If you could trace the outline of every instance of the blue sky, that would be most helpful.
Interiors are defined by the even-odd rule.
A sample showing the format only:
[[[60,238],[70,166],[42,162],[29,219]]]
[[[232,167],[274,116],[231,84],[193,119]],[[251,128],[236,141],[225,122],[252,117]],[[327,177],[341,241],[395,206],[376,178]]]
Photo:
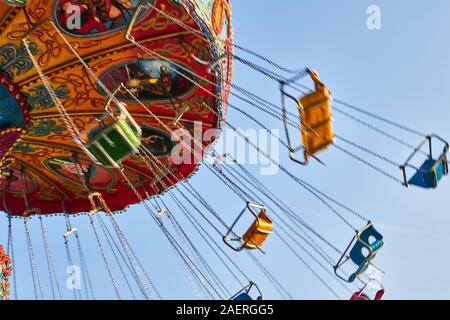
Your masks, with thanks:
[[[450,47],[448,43],[450,3],[442,0],[420,1],[372,1],[288,0],[277,2],[246,0],[232,1],[236,43],[255,50],[287,66],[299,69],[306,66],[316,69],[335,97],[427,133],[436,133],[450,140],[448,101],[450,97]],[[447,213],[446,200],[450,193],[450,182],[444,179],[438,190],[430,191],[404,188],[332,147],[321,155],[326,167],[314,163],[307,167],[300,167],[288,162],[286,153],[281,153],[281,162],[299,176],[373,220],[385,237],[386,244],[375,262],[387,272],[383,279],[388,299],[450,299],[450,275],[447,271],[450,258],[448,251],[450,217]],[[141,206],[135,206],[117,219],[164,298],[196,298],[168,244]],[[281,173],[273,177],[262,177],[263,181],[293,207],[317,230],[342,249],[352,236],[352,232],[321,204]],[[333,299],[328,290],[273,236],[267,243],[267,255],[258,257],[296,299]],[[335,125],[337,133],[402,163],[410,151],[395,144],[336,114]],[[203,167],[191,181],[230,224],[237,215],[243,204]],[[97,297],[115,298],[86,216],[73,219],[73,224],[79,228]],[[22,223],[14,220],[19,298],[34,298]],[[263,78],[238,63],[235,71],[235,83],[250,90],[278,104],[279,94],[276,83]],[[46,220],[64,296],[71,299],[71,293],[64,288],[66,260],[63,243],[64,218],[57,217]],[[243,254],[230,254],[263,289],[265,298],[279,299],[279,295]],[[240,288],[197,237],[194,231],[186,226],[193,239],[232,292]],[[50,299],[46,268],[37,218],[30,221],[45,292]],[[366,28],[366,8],[374,3],[381,8],[382,30],[371,31]],[[239,128],[251,128],[253,123],[231,109],[228,120]],[[348,295],[332,278],[318,271],[345,300]],[[397,136],[415,145],[421,142],[418,138],[402,132],[391,131]],[[282,128],[279,122],[255,113],[270,128]],[[129,297],[118,270],[114,270],[125,297]],[[398,169],[386,167],[400,177]],[[257,166],[249,166],[253,172],[258,173]],[[0,241],[6,244],[6,236],[1,236]],[[1,217],[0,222],[5,225],[6,219]]]

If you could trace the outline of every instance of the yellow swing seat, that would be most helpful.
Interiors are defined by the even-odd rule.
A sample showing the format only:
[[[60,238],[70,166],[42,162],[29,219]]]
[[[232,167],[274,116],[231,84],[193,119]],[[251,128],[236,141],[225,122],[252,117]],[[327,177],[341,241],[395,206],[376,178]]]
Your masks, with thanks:
[[[269,236],[273,231],[273,223],[267,214],[265,207],[259,205],[248,203],[246,207],[241,212],[233,224],[229,229],[227,233],[223,238],[225,244],[235,251],[242,251],[243,249],[252,250],[258,249],[263,252],[262,247]],[[238,222],[248,210],[256,219],[242,237],[229,238],[231,234],[235,234],[233,230]],[[239,246],[232,245],[231,242],[238,242]]]
[[[332,121],[332,97],[326,86],[321,82],[316,72],[310,70],[310,75],[315,85],[315,91],[302,97],[298,102],[299,108],[299,113],[301,121],[301,137],[306,159],[311,156],[313,156],[330,146],[334,140],[334,135]]]
[[[307,165],[311,157],[322,163],[317,156],[318,153],[331,145],[334,141],[334,132],[332,122],[332,96],[324,83],[319,78],[317,72],[306,69],[291,79],[280,81],[280,89],[282,96],[282,107],[285,131],[291,160],[302,165]],[[295,146],[292,142],[290,131],[291,121],[288,117],[286,98],[294,102],[298,110],[299,114],[300,123],[298,128],[301,133],[300,145]],[[306,94],[300,98],[298,98],[287,91],[287,86],[306,76],[309,76],[314,83],[315,88],[313,92]],[[296,154],[302,150],[304,159],[300,159]]]
[[[268,216],[265,209],[261,209],[261,210],[257,218],[248,230],[242,237],[243,243],[244,248],[251,250],[257,249],[261,249],[264,243],[273,231],[273,225],[272,221]]]

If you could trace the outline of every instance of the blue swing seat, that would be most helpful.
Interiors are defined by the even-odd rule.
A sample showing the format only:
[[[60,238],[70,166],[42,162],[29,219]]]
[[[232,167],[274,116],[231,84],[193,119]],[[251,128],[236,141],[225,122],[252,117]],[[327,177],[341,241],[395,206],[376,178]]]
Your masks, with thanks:
[[[354,246],[350,253],[350,258],[355,264],[360,266],[369,260],[373,259],[379,249],[380,250],[383,246],[383,236],[371,225],[366,229],[359,234],[357,241]],[[364,247],[370,251],[368,255],[363,253]]]
[[[383,237],[374,227],[370,221],[363,230],[357,232],[355,236],[337,264],[334,268],[336,274],[340,279],[350,283],[356,280],[356,278],[367,270],[380,249],[384,246]],[[347,278],[343,273],[337,271],[350,259],[357,267],[356,271]],[[348,249],[351,253],[347,256]]]
[[[234,298],[233,301],[254,301],[254,299],[247,293],[241,293],[241,294]],[[259,295],[256,300],[259,301],[263,300],[262,299],[261,295],[260,297]]]
[[[256,288],[256,289],[259,293],[259,294],[256,300],[259,301],[263,300],[262,293],[259,288],[255,283],[251,282],[250,283],[247,287],[244,288],[229,300],[236,301],[254,301],[254,300],[250,295],[250,291],[252,291],[252,288]]]
[[[429,135],[414,151],[407,160],[404,165],[400,166],[400,167],[403,172],[404,184],[407,188],[411,185],[427,189],[433,189],[437,188],[439,183],[446,174],[447,176],[449,172],[448,159],[448,154],[450,147],[448,142],[436,135]],[[418,168],[410,163],[411,161],[419,152],[424,153],[421,149],[428,145],[427,157],[423,164]],[[436,140],[444,145],[442,153],[438,156],[433,153],[434,146],[433,145],[433,140]],[[407,170],[413,169],[415,173],[410,179]]]
[[[247,293],[241,293],[241,294],[237,296],[237,297],[232,300],[236,301],[253,301],[254,299]],[[257,300],[261,300],[259,296],[257,299]]]
[[[448,175],[448,163],[446,157],[443,157],[438,160],[430,159],[426,160],[420,168],[408,182],[411,185],[413,185],[427,189],[437,188],[440,181],[445,175]]]
[[[353,282],[359,275],[363,273],[367,270],[369,266],[371,261],[375,258],[379,250],[384,246],[383,237],[374,227],[371,223],[363,230],[359,233],[356,238],[356,242],[351,250],[349,255],[351,260],[358,268],[355,273],[354,273],[349,277],[348,282]],[[365,248],[367,252],[363,252]]]
[[[247,293],[241,293],[241,294],[234,298],[233,300],[236,301],[251,301],[253,300],[249,294]]]

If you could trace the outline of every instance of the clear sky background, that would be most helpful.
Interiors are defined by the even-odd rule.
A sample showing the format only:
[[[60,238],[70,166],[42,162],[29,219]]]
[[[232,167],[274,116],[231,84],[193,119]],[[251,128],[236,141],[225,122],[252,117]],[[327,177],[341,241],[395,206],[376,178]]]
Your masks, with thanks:
[[[277,2],[245,0],[232,2],[236,43],[255,50],[287,66],[299,69],[306,66],[316,69],[335,97],[427,133],[436,133],[450,140],[450,89],[449,2],[440,0],[419,1],[355,0],[334,1],[328,0],[286,0]],[[321,156],[327,167],[315,164],[302,168],[289,162],[285,151],[280,154],[281,160],[290,170],[322,190],[372,219],[385,237],[385,246],[375,262],[387,272],[383,279],[388,299],[450,299],[449,247],[450,237],[448,230],[450,219],[447,202],[450,195],[450,182],[445,178],[438,190],[406,189],[332,147]],[[196,298],[171,249],[142,206],[135,206],[116,218],[165,299]],[[339,247],[344,248],[353,234],[325,207],[281,173],[272,177],[263,177],[264,182],[300,213],[314,228]],[[268,255],[258,257],[296,299],[332,299],[333,295],[273,236],[266,245]],[[391,158],[399,163],[405,160],[411,151],[372,133],[363,127],[336,114],[335,124],[337,133]],[[203,167],[191,181],[230,224],[245,204],[224,188],[218,180]],[[79,228],[97,297],[109,299],[114,297],[86,215],[73,219],[73,224]],[[14,229],[17,261],[16,265],[19,299],[33,299],[33,291],[23,226],[20,220],[14,220]],[[65,288],[66,257],[63,244],[64,220],[61,216],[45,219],[64,297],[71,298],[73,294]],[[234,82],[278,104],[279,98],[277,84],[259,76],[237,63]],[[267,300],[281,298],[275,290],[247,258],[245,254],[231,254],[262,289]],[[50,298],[46,263],[37,219],[32,219],[30,223],[46,298]],[[186,230],[233,293],[240,288],[186,223]],[[367,7],[373,4],[381,6],[382,30],[372,32],[366,27]],[[241,128],[251,128],[254,124],[231,109],[228,121]],[[319,269],[319,273],[346,300],[348,295],[335,280]],[[420,139],[404,132],[391,131],[397,136],[415,145],[420,143]],[[282,128],[281,123],[252,112],[270,128]],[[116,267],[115,274],[125,298],[130,297]],[[400,171],[388,165],[382,167],[401,178]],[[2,215],[0,222],[6,232],[6,220]],[[6,234],[1,234],[0,241],[6,245]],[[258,166],[248,166],[253,172],[258,173]],[[354,220],[355,224],[364,225],[360,221]],[[174,206],[173,214],[178,215]]]

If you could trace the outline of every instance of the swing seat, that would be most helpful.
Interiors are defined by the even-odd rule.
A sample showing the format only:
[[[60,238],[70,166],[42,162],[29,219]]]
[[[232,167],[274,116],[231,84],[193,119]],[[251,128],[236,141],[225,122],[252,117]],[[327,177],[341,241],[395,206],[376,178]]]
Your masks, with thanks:
[[[257,249],[261,249],[264,243],[273,231],[273,223],[266,213],[266,210],[262,209],[255,221],[248,230],[242,237],[243,243],[243,247],[250,250]]]
[[[444,176],[448,175],[449,171],[448,160],[448,154],[450,147],[448,142],[436,135],[428,135],[425,139],[414,151],[406,161],[404,165],[400,166],[400,168],[403,172],[404,184],[407,188],[411,185],[427,189],[434,189],[438,187],[439,183]],[[423,153],[422,148],[427,145],[428,147],[427,157],[426,159],[419,168],[418,168],[410,163],[415,156],[421,152]],[[437,141],[444,145],[443,151],[439,156],[435,155],[433,151],[435,147],[433,141]],[[414,169],[414,175],[410,178],[407,170],[411,169]]]
[[[357,232],[339,261],[334,267],[335,273],[341,280],[351,283],[355,281],[357,277],[365,272],[369,267],[372,261],[376,256],[379,251],[384,246],[383,237],[373,226],[370,221],[367,226],[362,230]],[[349,260],[353,262],[357,267],[356,271],[347,278],[342,272],[338,272],[342,267]],[[351,252],[347,255],[348,250]]]
[[[233,301],[254,301],[254,299],[247,293],[241,293],[241,294],[234,298]],[[259,295],[256,300],[259,301],[263,300],[262,299],[261,295],[260,297]]]
[[[432,189],[437,188],[439,183],[444,176],[448,174],[448,161],[446,156],[444,156],[438,160],[430,159],[426,160],[420,168],[409,181],[408,184],[428,189]]]
[[[130,155],[137,152],[141,144],[141,133],[136,131],[124,118],[118,118],[115,122],[99,129],[94,130],[91,134],[87,143],[86,147],[93,156],[103,165],[109,167],[115,167]]]
[[[353,294],[350,300],[353,301],[370,301],[370,298],[364,293],[360,291]]]
[[[369,296],[362,291],[357,292],[354,294],[353,295],[350,300],[353,301],[379,301],[383,300],[385,294],[385,290],[384,289],[380,289],[382,290],[377,291],[373,300],[371,300]]]
[[[358,235],[357,240],[354,246],[350,252],[350,257],[353,262],[360,267],[370,263],[376,255],[378,251],[384,246],[383,237],[371,224]],[[365,253],[363,252],[369,250]]]
[[[315,84],[315,91],[302,97],[298,102],[301,121],[302,144],[304,148],[306,158],[309,156],[313,156],[328,147],[334,140],[334,135],[332,121],[332,99],[330,93],[324,84],[320,80],[316,72],[311,71],[310,75]]]
[[[254,301],[254,300],[250,294],[250,292],[255,291],[254,288],[259,293],[257,299],[255,300],[259,301],[263,300],[262,292],[256,284],[252,282],[250,282],[250,284],[242,289],[232,297],[231,296],[230,300],[235,301]]]
[[[356,242],[349,254],[351,261],[359,267],[356,272],[350,276],[349,281],[353,282],[356,278],[367,270],[369,266],[371,261],[375,258],[379,250],[384,246],[383,237],[373,226],[372,224],[369,224],[363,231],[358,234]]]
[[[380,281],[376,279],[373,279],[368,282],[365,285],[362,289],[357,292],[353,294],[350,300],[357,301],[357,300],[364,301],[370,301],[372,300],[366,291],[371,283],[375,283],[378,284],[379,288],[376,292],[373,298],[373,301],[379,301],[383,299],[384,298],[385,290],[383,286]]]
[[[247,293],[241,293],[241,294],[237,296],[237,297],[232,300],[234,301],[253,301],[253,298]]]
[[[379,301],[383,300],[385,294],[385,290],[383,289],[381,290],[379,290],[376,294],[374,300],[375,301]]]

